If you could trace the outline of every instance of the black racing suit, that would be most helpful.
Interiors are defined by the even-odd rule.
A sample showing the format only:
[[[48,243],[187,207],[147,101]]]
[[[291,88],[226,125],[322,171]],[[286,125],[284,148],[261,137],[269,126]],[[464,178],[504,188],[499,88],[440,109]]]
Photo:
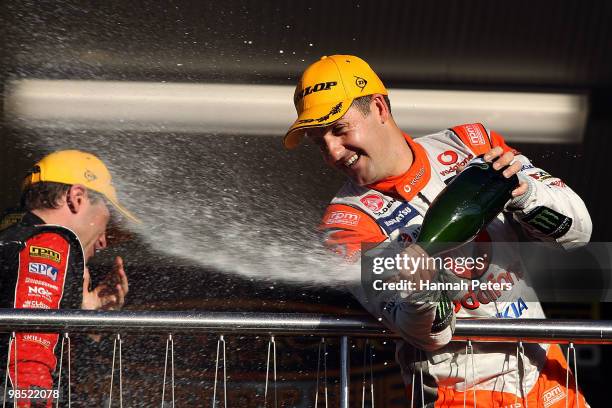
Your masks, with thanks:
[[[0,308],[60,309],[80,307],[84,266],[84,257],[82,247],[76,235],[68,229],[60,226],[46,225],[44,221],[32,213],[26,212],[20,220],[0,232]],[[15,341],[11,343],[9,369],[10,385],[22,394],[16,394],[19,407],[51,407],[53,402],[54,376],[58,360],[56,354],[59,335],[48,333],[16,333]],[[3,335],[0,350],[2,379],[4,380],[9,339],[9,335]]]

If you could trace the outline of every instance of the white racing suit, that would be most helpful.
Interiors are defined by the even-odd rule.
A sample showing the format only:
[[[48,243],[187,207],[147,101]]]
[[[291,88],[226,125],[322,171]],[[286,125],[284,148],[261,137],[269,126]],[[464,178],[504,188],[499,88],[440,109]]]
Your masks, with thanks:
[[[517,344],[473,343],[473,353],[466,353],[466,343],[450,343],[455,319],[470,318],[545,318],[544,314],[533,290],[526,285],[518,249],[509,244],[494,252],[487,269],[479,276],[454,278],[477,279],[482,282],[506,282],[512,287],[504,292],[478,289],[453,294],[454,307],[446,307],[446,314],[440,315],[440,292],[430,292],[426,301],[401,293],[367,294],[361,286],[353,291],[366,309],[403,338],[397,342],[397,359],[401,367],[408,394],[421,406],[421,393],[426,407],[446,407],[463,406],[465,396],[468,406],[473,406],[474,386],[478,407],[565,407],[566,395],[573,407],[574,390],[565,388],[566,363],[558,345],[526,344],[517,359]],[[417,237],[423,217],[431,203],[461,166],[495,146],[511,151],[501,136],[479,124],[467,124],[413,140],[405,135],[414,157],[413,164],[405,174],[364,187],[348,181],[331,202],[320,225],[326,236],[326,246],[349,259],[355,259],[360,253],[362,243],[403,242],[407,245]],[[534,166],[526,157],[515,151],[517,160],[523,164],[518,178],[528,183],[528,192],[512,200],[505,211],[497,216],[476,239],[482,241],[515,243],[527,235],[531,240],[554,241],[568,249],[589,242],[592,226],[589,214],[582,200],[559,179]],[[417,383],[412,396],[414,372]],[[585,405],[584,398],[579,395],[580,407]],[[420,382],[421,370],[424,376],[422,386]]]

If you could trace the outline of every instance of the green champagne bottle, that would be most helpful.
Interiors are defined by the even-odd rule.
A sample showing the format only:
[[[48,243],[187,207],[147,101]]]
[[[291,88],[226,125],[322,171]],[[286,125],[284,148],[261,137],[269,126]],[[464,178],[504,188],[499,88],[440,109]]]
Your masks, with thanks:
[[[454,178],[434,200],[425,215],[417,241],[420,246],[431,256],[450,250],[472,239],[502,211],[506,203],[512,198],[511,193],[519,184],[518,176],[514,175],[509,178],[505,178],[502,173],[505,168],[496,171],[490,163],[484,161],[481,155],[472,160],[462,172]]]

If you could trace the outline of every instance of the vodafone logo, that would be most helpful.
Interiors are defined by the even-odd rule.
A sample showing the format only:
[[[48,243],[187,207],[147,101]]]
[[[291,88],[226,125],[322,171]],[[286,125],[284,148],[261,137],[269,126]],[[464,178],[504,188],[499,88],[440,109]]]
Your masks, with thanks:
[[[406,193],[410,193],[417,182],[424,176],[425,172],[425,168],[423,165],[419,170],[415,176],[408,184],[404,185],[403,189]]]
[[[439,173],[439,174],[444,177],[451,175],[455,175],[462,167],[466,166],[468,162],[475,157],[471,154],[470,154],[461,161],[457,163],[458,157],[451,163],[448,164],[452,165]],[[438,157],[438,159],[441,163],[440,157],[446,153],[448,152],[445,152]],[[452,153],[457,154],[454,152],[450,152]]]
[[[458,155],[455,151],[448,150],[438,155],[437,159],[440,163],[444,165],[451,165],[457,162],[458,160]]]
[[[382,197],[376,194],[368,194],[360,199],[360,200],[366,207],[375,212],[380,211],[382,208],[384,204]]]

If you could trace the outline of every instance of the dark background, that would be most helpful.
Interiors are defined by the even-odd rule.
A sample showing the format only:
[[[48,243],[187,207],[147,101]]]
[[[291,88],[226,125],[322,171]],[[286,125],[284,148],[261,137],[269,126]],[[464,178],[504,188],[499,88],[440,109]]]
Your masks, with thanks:
[[[389,88],[583,92],[589,95],[590,112],[583,143],[567,145],[524,143],[515,146],[539,165],[562,179],[583,197],[594,223],[592,241],[611,241],[612,221],[608,214],[612,113],[612,27],[612,4],[608,1],[413,1],[315,1],[295,2],[273,1],[121,1],[3,1],[1,35],[3,41],[0,77],[3,87],[8,80],[25,78],[119,80],[294,85],[302,69],[322,55],[341,53],[360,55],[372,65]],[[316,151],[310,147],[289,153],[280,148],[280,135],[261,136],[148,134],[105,131],[92,135],[71,130],[51,131],[13,128],[4,123],[0,131],[0,204],[4,207],[17,203],[21,178],[32,162],[54,148],[75,146],[96,152],[116,167],[138,168],[138,163],[128,162],[121,154],[141,151],[148,161],[158,154],[170,163],[182,160],[179,167],[206,171],[206,164],[196,160],[214,153],[227,156],[237,149],[241,157],[260,158],[254,174],[267,179],[269,192],[281,190],[304,197],[303,222],[315,226],[325,206],[343,180],[324,169]],[[244,279],[207,270],[205,279],[193,280],[193,263],[159,254],[138,236],[130,243],[119,244],[97,259],[93,268],[105,269],[114,254],[130,254],[131,294],[126,307],[134,309],[292,311],[331,313],[362,313],[357,303],[340,289],[326,288],[318,289]],[[580,382],[593,406],[603,406],[604,378],[609,375],[610,353],[604,346],[583,346]],[[612,310],[607,303],[546,304],[549,317],[608,319]],[[381,347],[379,374],[390,385],[400,381],[393,360],[393,346]],[[291,361],[283,369],[288,379],[303,363]],[[164,147],[188,146],[191,154],[169,153]],[[242,180],[212,173],[230,186]],[[200,353],[189,341],[182,350],[188,355]],[[175,178],[184,176],[180,169],[162,168],[162,172],[176,172]],[[265,357],[265,341],[253,349]],[[207,194],[195,185],[191,194]],[[393,406],[383,397],[378,406]],[[121,146],[120,153],[113,155],[113,146]],[[139,374],[138,356],[132,358]],[[233,346],[236,355],[241,355],[240,346]],[[152,182],[142,176],[137,181]]]

